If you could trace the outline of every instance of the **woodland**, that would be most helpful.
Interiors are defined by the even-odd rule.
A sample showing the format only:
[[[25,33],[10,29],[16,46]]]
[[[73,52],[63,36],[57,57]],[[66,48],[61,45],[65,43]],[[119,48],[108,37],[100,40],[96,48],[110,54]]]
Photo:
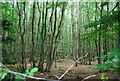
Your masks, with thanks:
[[[0,28],[0,40],[1,38],[0,45],[0,80],[3,81],[60,81],[66,81],[64,80],[73,81],[71,80],[78,81],[94,81],[92,80],[101,81],[120,81],[120,2],[38,2],[34,1],[24,2],[16,2],[16,0],[7,2],[3,0],[0,4],[0,19],[1,23]]]

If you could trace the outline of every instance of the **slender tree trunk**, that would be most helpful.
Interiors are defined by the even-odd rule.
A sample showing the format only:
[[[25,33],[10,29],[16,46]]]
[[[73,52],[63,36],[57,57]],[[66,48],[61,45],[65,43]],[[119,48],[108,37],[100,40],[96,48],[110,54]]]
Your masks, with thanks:
[[[41,39],[40,35],[41,37],[40,32],[41,19],[41,12],[39,2],[37,2],[37,3],[39,14],[38,27],[37,37],[37,41],[39,42],[39,39],[40,41]],[[40,56],[38,64],[38,67],[42,67],[43,69],[43,65],[41,65],[41,58],[43,57]],[[37,45],[38,43],[38,48],[36,49],[41,49],[41,43],[41,41],[40,42],[39,44],[38,42]],[[40,50],[39,54],[41,55],[41,50]],[[40,69],[39,68],[39,70],[40,70]]]
[[[98,54],[98,58],[99,56],[98,60],[98,64],[102,64],[101,59],[101,32],[99,30],[98,37],[98,51],[99,49]],[[100,18],[102,18],[102,15],[103,7],[102,5],[100,12]],[[102,27],[101,23],[100,25],[100,29]]]
[[[74,1],[71,6],[71,24],[72,22],[71,26],[72,32],[71,30],[72,34],[72,52],[73,60],[75,61],[76,60],[75,53],[75,40],[74,42],[75,38],[75,28],[74,21],[75,23],[74,15],[73,11],[74,13],[74,7],[73,9]]]
[[[33,2],[33,11],[32,24],[32,52],[30,57],[30,61],[31,60],[34,67],[37,66],[35,64],[34,57],[35,53],[34,55],[35,51],[35,45],[34,36],[34,32],[35,24],[34,26],[35,14],[35,7],[36,3],[35,5],[36,2]]]
[[[61,32],[61,30],[60,29],[62,24],[63,18],[65,7],[65,5],[63,5],[62,12],[61,16],[60,23],[58,26],[58,31],[56,35],[55,36],[56,26],[57,21],[56,23],[57,15],[57,2],[56,4],[55,11],[55,15],[54,28],[51,40],[50,49],[50,54],[48,58],[49,63],[48,61],[45,71],[48,72],[51,70],[53,63],[54,59],[55,51],[57,48],[57,40]]]
[[[106,30],[105,30],[104,35],[103,39],[104,37],[104,42],[103,47],[104,55],[106,55],[108,50],[109,43],[107,41],[106,36],[106,32],[110,32]],[[109,16],[109,2],[107,5],[107,16]],[[106,59],[104,61],[108,60],[107,59],[107,56]],[[107,24],[106,26],[108,26]]]
[[[100,56],[100,41],[101,37],[100,36],[100,32],[97,34],[96,35],[95,43],[96,49],[96,54],[99,58]],[[97,18],[97,2],[95,2],[95,6],[96,8],[95,13],[96,11],[95,18],[95,22]],[[101,64],[101,60],[102,59],[98,58],[98,64]],[[97,31],[97,28],[96,29]]]
[[[22,7],[18,5],[20,4],[22,4],[17,2],[18,9],[19,13],[18,12],[19,16],[19,21],[18,26],[20,30],[21,44],[21,53],[22,59],[21,57],[22,68],[23,72],[25,70],[24,61],[25,57],[24,59],[24,49],[25,51],[24,46],[25,48],[24,43],[24,39],[25,27],[24,28],[20,25],[22,25],[21,21],[22,19]],[[24,12],[25,10],[25,1],[24,3]],[[25,21],[25,17],[24,20]],[[23,23],[25,24],[25,22]]]
[[[120,46],[120,2],[118,2],[118,21],[119,25],[118,30],[118,46]]]
[[[82,13],[81,8],[81,4],[83,3],[79,2],[78,7],[78,12],[77,25],[78,34],[78,38],[77,45],[78,45],[77,52],[78,57],[82,56],[81,55],[81,37],[80,34],[81,36],[81,32],[82,22],[81,24],[82,20],[81,22],[82,18],[82,14],[80,13]],[[77,61],[75,65],[77,68]],[[78,59],[78,58],[77,57],[77,59]]]
[[[45,11],[45,5],[43,1],[43,5],[42,16],[42,22],[41,35],[40,33],[41,38],[40,45],[41,45],[40,49],[41,49],[40,55],[40,59],[39,64],[38,66],[43,69],[42,70],[43,72],[44,69],[44,65],[43,67],[45,55],[45,48],[46,34],[46,25],[47,11],[47,4],[49,3],[46,3],[46,15],[45,13],[44,9]],[[45,16],[44,17],[44,15],[45,15]]]

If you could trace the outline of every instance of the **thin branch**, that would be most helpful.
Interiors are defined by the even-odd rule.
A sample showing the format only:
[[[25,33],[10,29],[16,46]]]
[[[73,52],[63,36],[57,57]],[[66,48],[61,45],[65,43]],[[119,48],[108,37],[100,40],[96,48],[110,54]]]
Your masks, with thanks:
[[[22,76],[28,78],[37,80],[48,81],[52,81],[49,79],[41,78],[29,76],[25,74],[20,73],[12,71],[2,68],[0,68],[0,70],[3,70],[13,74]],[[59,81],[57,80],[51,80],[54,81]]]
[[[100,10],[101,10],[99,6],[97,4],[97,8]]]
[[[80,81],[84,81],[92,77],[95,77],[97,75],[91,75],[87,77]]]
[[[5,66],[1,63],[0,64],[1,65],[7,70],[11,70]],[[14,75],[20,77],[18,78],[23,79],[18,75],[14,74]]]
[[[109,12],[109,14],[114,11],[114,9],[120,4],[117,2],[113,9]]]
[[[59,78],[59,76],[55,75],[54,75],[58,80]]]
[[[62,79],[63,76],[66,76],[64,75],[68,73],[68,72],[76,63],[77,62],[85,57],[87,57],[88,53],[86,55],[79,58],[74,62],[73,63],[66,71],[65,73],[58,78],[58,80]]]

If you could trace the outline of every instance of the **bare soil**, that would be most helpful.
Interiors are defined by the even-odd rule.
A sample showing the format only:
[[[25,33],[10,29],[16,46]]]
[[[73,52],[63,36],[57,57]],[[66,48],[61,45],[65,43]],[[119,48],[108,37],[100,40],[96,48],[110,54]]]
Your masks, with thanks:
[[[95,66],[97,63],[97,61],[93,61],[92,64],[93,65],[84,65],[78,64],[78,66],[77,67],[73,66],[69,71],[62,79],[62,80],[69,79],[77,79],[80,81],[82,80],[79,80],[80,79],[83,79],[87,77],[92,75],[96,75],[96,76],[89,79],[100,79],[101,77],[101,72],[100,74],[99,70],[93,70],[91,69],[97,67]],[[57,66],[56,68],[53,64],[52,70],[49,72],[40,73],[42,72],[36,72],[35,75],[37,77],[49,79],[56,80],[58,80],[58,76],[59,77],[72,65],[73,61],[71,60],[64,60],[66,61],[59,62],[58,61]],[[105,76],[105,77],[109,77],[109,79],[117,79],[115,78],[120,77],[120,73],[112,74],[108,71]],[[115,80],[113,81],[117,81],[119,80]],[[31,81],[30,79],[29,81]],[[34,79],[33,81],[35,81]]]
[[[97,61],[95,61],[91,63],[93,64],[91,65],[80,65],[79,63],[77,67],[74,67],[74,65],[71,69],[62,79],[81,79],[82,77],[82,79],[92,75],[97,75],[94,77],[91,78],[93,79],[100,79],[101,75],[102,74],[98,71],[100,70],[93,70],[91,69],[96,67],[95,64],[97,64]],[[58,78],[56,77],[59,77],[72,65],[73,61],[65,61],[57,63],[57,67],[55,67],[53,66],[52,70],[49,72],[42,73],[42,76],[41,73],[37,72],[35,75],[38,77],[40,77],[48,79],[53,79],[57,80]],[[108,73],[104,76],[109,77],[109,79],[115,79],[119,76],[120,78],[120,73],[112,74],[110,72],[106,72]]]

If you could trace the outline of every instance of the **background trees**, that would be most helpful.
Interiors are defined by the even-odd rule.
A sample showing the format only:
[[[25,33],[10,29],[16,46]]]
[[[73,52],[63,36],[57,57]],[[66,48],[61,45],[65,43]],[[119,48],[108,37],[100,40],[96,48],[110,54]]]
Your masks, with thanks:
[[[87,58],[86,58],[79,63],[84,64],[91,64],[92,58],[96,56],[100,58],[98,58],[98,63],[100,64],[103,62],[101,55],[106,55],[109,50],[110,52],[110,49],[114,48],[120,45],[119,23],[120,23],[119,19],[120,15],[119,10],[119,2],[76,2],[72,3],[62,2],[31,2],[33,3],[27,2],[1,2],[2,6],[2,18],[1,16],[2,24],[2,54],[3,58],[2,63],[12,64],[16,63],[22,70],[26,69],[28,64],[31,64],[32,67],[36,66],[40,68],[40,70],[45,71],[50,71],[53,65],[57,66],[57,61],[63,59],[67,58],[68,59],[73,59],[74,61],[78,59],[78,57],[85,55],[87,53],[89,54]]]

